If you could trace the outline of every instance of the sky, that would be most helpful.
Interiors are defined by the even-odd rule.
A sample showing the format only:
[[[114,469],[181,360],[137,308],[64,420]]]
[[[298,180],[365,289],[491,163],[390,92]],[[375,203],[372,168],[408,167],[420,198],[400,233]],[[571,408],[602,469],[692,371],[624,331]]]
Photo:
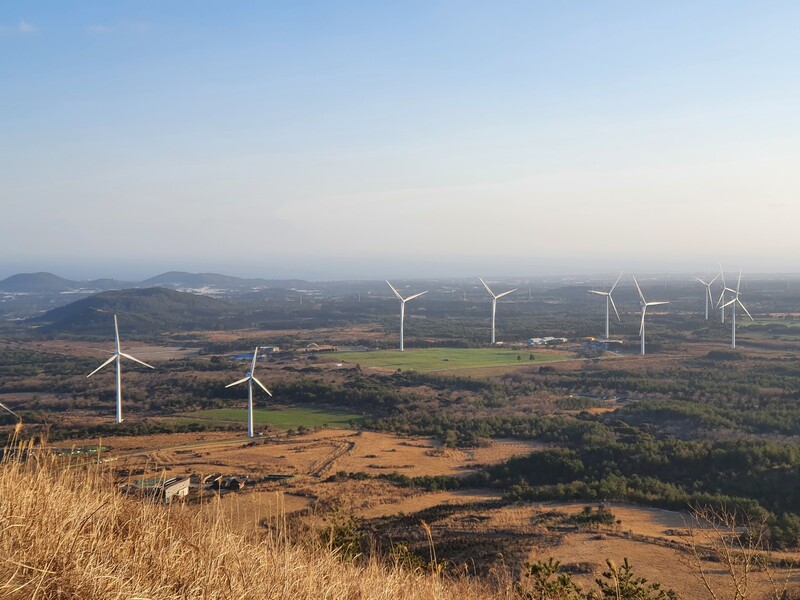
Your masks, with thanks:
[[[22,271],[49,271],[71,278],[144,278],[167,270],[210,271],[253,277],[351,278],[530,275],[641,270],[649,272],[715,272],[717,264],[759,272],[797,272],[800,253],[800,70],[800,2],[688,2],[269,1],[222,3],[181,1],[49,2],[0,1],[0,278]]]

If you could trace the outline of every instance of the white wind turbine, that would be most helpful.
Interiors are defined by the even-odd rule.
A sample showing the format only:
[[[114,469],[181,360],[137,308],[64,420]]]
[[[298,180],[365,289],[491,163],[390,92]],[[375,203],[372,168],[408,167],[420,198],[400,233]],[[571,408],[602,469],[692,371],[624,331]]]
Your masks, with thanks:
[[[517,290],[517,288],[498,294],[497,295],[493,292],[482,278],[478,278],[492,297],[492,312],[491,335],[491,345],[495,345],[495,329],[496,309],[497,301],[498,299],[510,294]]]
[[[256,346],[250,370],[247,373],[245,377],[225,386],[227,388],[229,388],[245,382],[249,383],[248,384],[248,437],[254,437],[253,416],[253,381],[259,386],[271,397],[272,395],[270,391],[255,377],[254,373],[259,347]]]
[[[723,269],[720,264],[720,271],[719,275],[721,279],[722,286],[722,290],[718,301],[715,308],[721,308],[721,323],[725,324],[725,308],[721,306],[725,303],[725,294],[729,289],[726,285]]]
[[[708,282],[707,282],[697,277],[693,278],[706,287],[705,302],[705,320],[708,320],[709,316],[709,303],[713,304],[713,299],[711,290],[711,286],[716,279],[720,277],[721,272]]]
[[[647,302],[634,275],[633,279],[640,297],[640,305],[642,309],[642,316],[640,328],[641,346],[641,355],[645,355],[645,318],[647,307],[668,304],[670,303],[666,301],[661,301]]]
[[[405,306],[406,302],[410,301],[419,297],[426,293],[426,291],[404,298],[399,293],[387,280],[386,282],[389,286],[401,304],[400,321],[400,352],[404,351],[404,326]]]
[[[589,290],[588,293],[589,293],[606,297],[606,308],[605,331],[605,339],[609,340],[609,324],[610,308],[612,306],[618,319],[620,322],[620,317],[613,300],[612,293],[622,277],[622,272],[619,276],[608,292]]]
[[[122,415],[121,369],[121,358],[124,357],[149,368],[154,369],[152,366],[132,356],[121,351],[119,333],[116,313],[114,316],[115,336],[115,352],[110,358],[86,377],[90,377],[112,362],[116,361],[116,421],[119,425],[123,420]]]
[[[735,290],[728,288],[724,289],[734,294],[733,298],[722,306],[723,311],[726,306],[731,306],[731,348],[736,349],[736,305],[738,304],[752,321],[755,321],[739,298],[740,294],[741,270],[737,282],[737,286]]]

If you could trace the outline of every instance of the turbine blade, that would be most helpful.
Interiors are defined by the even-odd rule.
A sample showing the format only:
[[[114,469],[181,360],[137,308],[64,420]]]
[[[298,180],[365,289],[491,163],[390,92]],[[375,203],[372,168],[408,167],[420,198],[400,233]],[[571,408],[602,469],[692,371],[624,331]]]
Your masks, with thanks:
[[[393,287],[391,283],[388,282],[388,280],[386,280],[387,285],[389,286],[397,298],[402,301],[403,299],[397,290]]]
[[[225,388],[229,388],[240,384],[246,382],[250,379],[250,376],[248,376],[243,378],[225,386]]]
[[[671,302],[667,301],[655,301],[651,302],[648,302],[647,301],[646,306],[653,306],[669,304]]]
[[[154,367],[128,354],[120,352],[120,356],[124,357],[140,364],[144,366],[149,368],[154,369]]]
[[[710,286],[716,279],[720,277],[720,273],[718,273],[715,277],[711,279],[708,285]]]
[[[116,352],[119,353],[121,348],[120,345],[120,340],[118,328],[118,323],[117,316],[118,315],[114,314],[115,337],[116,348]]]
[[[642,303],[646,305],[646,301],[644,297],[640,287],[637,280],[636,279],[633,275],[633,279],[639,295]]]
[[[736,299],[737,302],[751,320],[751,321],[755,321],[747,309],[744,305],[740,300]]]
[[[257,346],[256,345],[254,352],[253,358],[251,366],[251,371],[250,369],[251,375],[255,370],[256,362],[258,355],[258,351],[259,347]]]
[[[593,290],[588,290],[587,292],[589,293],[598,295],[603,296],[609,296],[610,294],[609,292],[605,292]]]
[[[271,398],[272,394],[257,378],[253,377],[252,376],[252,380],[258,385],[259,385]]]
[[[703,280],[697,277],[692,277],[696,280],[704,285],[709,286],[710,284],[711,283],[707,283]]]
[[[737,281],[736,291],[736,295],[738,296],[740,292],[740,286],[742,274],[741,268],[740,270]]]
[[[722,304],[724,300],[724,295],[726,290],[727,289],[723,287],[719,299],[716,304],[716,308],[721,308],[721,304]]]
[[[642,316],[640,326],[639,335],[641,336],[644,329],[645,318],[646,312],[646,305],[642,307]]]
[[[621,322],[621,320],[618,312],[612,297],[610,293],[609,292],[608,297],[613,308],[618,319],[618,322]]]
[[[492,297],[495,297],[495,295],[488,285],[483,279],[479,277],[479,279],[485,288]]]
[[[611,294],[614,290],[621,279],[623,273],[621,272],[614,284],[612,286],[608,293]]]
[[[410,296],[404,300],[406,302],[412,300],[421,296],[427,293],[427,291],[424,291],[417,294]]]
[[[498,299],[508,295],[518,290],[517,289],[517,288],[510,290],[502,293],[496,296],[495,298]]]
[[[721,281],[723,285],[724,288],[726,285],[723,268],[722,268],[721,264],[719,264],[720,268],[719,276],[721,277]]]
[[[2,403],[0,403],[0,407],[19,419],[22,420],[20,416],[5,405]]]
[[[737,300],[738,299],[734,298],[733,299],[727,302],[721,306],[721,308],[725,308],[735,303]]]
[[[87,374],[87,378],[90,377],[102,369],[109,364],[113,362],[117,358],[117,354],[115,354],[88,375]]]

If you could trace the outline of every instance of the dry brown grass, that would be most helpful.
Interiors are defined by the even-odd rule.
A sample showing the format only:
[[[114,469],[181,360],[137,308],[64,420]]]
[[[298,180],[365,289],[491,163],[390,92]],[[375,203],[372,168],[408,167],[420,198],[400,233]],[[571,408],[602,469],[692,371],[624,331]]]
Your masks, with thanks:
[[[230,527],[222,511],[198,511],[196,507],[179,504],[168,506],[126,497],[115,488],[107,467],[67,468],[52,456],[28,444],[28,460],[6,459],[0,466],[0,598],[108,599],[113,598],[280,598],[307,599],[343,598],[472,599],[513,597],[513,587],[507,577],[490,585],[467,579],[453,581],[409,570],[375,559],[350,562],[341,561],[334,550],[311,543],[305,547],[288,542],[284,526],[247,535]]]

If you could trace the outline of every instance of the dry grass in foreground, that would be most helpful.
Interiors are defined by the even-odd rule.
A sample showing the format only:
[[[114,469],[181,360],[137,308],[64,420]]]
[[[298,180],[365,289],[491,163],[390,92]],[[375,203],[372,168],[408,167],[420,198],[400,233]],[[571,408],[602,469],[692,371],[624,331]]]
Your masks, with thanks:
[[[341,561],[335,552],[312,541],[305,547],[288,542],[282,527],[247,536],[232,529],[220,515],[210,518],[195,507],[178,504],[167,506],[124,496],[113,484],[110,474],[104,467],[67,468],[54,457],[29,444],[17,448],[16,456],[25,455],[27,460],[6,457],[0,465],[0,597],[14,599],[211,598],[374,599],[445,599],[513,598],[513,584],[505,577],[489,589],[475,580],[443,580],[439,576],[405,570],[396,565],[372,559],[352,562]]]

